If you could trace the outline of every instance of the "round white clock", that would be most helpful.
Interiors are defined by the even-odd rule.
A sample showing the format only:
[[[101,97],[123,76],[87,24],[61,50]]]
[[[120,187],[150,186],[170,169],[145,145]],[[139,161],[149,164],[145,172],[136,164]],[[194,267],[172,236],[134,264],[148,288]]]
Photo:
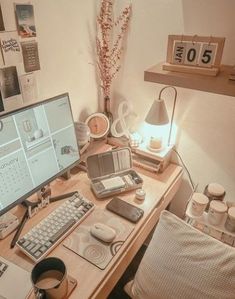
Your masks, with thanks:
[[[98,139],[103,137],[108,133],[109,129],[110,126],[109,121],[106,115],[102,113],[93,113],[87,118],[85,122],[88,126],[90,130],[90,136],[95,139]]]

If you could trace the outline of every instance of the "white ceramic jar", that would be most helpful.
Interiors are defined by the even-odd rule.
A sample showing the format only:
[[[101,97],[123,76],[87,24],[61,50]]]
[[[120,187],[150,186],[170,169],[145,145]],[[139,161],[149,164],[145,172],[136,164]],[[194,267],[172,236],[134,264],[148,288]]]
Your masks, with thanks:
[[[219,200],[223,201],[224,198],[226,193],[224,187],[221,185],[217,183],[210,183],[205,187],[204,194],[208,197],[209,201],[209,202],[206,208],[206,211],[208,211],[210,203],[213,200]]]
[[[82,122],[75,122],[76,137],[77,137],[78,142],[79,146],[83,146],[90,141],[90,130],[87,124],[86,124]]]
[[[206,195],[205,195],[201,193],[194,193],[192,196],[190,203],[190,211],[193,216],[198,216],[196,217],[202,216],[203,213],[209,201],[209,200]]]
[[[224,202],[217,200],[212,200],[210,203],[208,214],[208,220],[211,224],[217,226],[215,225],[220,225],[224,217],[226,212],[227,212],[227,206]]]
[[[226,229],[231,232],[235,232],[235,207],[232,207],[228,209],[228,213],[227,218],[225,224]]]

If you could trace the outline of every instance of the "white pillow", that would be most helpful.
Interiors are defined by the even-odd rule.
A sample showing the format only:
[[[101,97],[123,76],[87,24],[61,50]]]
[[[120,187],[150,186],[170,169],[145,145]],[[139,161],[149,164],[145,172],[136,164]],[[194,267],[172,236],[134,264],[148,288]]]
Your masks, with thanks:
[[[151,241],[140,264],[134,279],[125,286],[125,291],[129,294],[131,298],[140,299],[213,299],[235,299],[235,248],[229,246],[195,229],[176,216],[167,211],[163,211]]]

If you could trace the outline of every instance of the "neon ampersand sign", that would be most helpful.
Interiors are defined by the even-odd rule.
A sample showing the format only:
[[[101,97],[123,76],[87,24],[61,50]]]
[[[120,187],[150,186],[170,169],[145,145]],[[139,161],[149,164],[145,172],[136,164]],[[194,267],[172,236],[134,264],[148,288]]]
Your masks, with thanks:
[[[129,131],[129,127],[124,119],[132,113],[131,110],[130,104],[126,101],[124,101],[120,103],[118,107],[118,117],[113,123],[111,127],[111,132],[114,137],[119,137],[124,136],[128,138],[129,138],[130,133]]]

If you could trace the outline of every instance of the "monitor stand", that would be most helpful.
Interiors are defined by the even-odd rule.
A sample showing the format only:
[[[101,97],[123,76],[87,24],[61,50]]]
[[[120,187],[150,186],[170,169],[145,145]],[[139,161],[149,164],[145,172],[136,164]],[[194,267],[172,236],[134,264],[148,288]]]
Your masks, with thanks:
[[[30,218],[35,215],[38,211],[48,205],[49,203],[64,199],[73,196],[77,191],[72,192],[60,195],[55,197],[51,197],[51,189],[48,185],[44,187],[37,193],[38,197],[38,198],[37,202],[32,202],[28,200],[24,200],[22,203],[23,206],[27,208],[20,223],[18,227],[10,245],[11,248],[14,248],[15,245],[24,226],[28,218]]]

